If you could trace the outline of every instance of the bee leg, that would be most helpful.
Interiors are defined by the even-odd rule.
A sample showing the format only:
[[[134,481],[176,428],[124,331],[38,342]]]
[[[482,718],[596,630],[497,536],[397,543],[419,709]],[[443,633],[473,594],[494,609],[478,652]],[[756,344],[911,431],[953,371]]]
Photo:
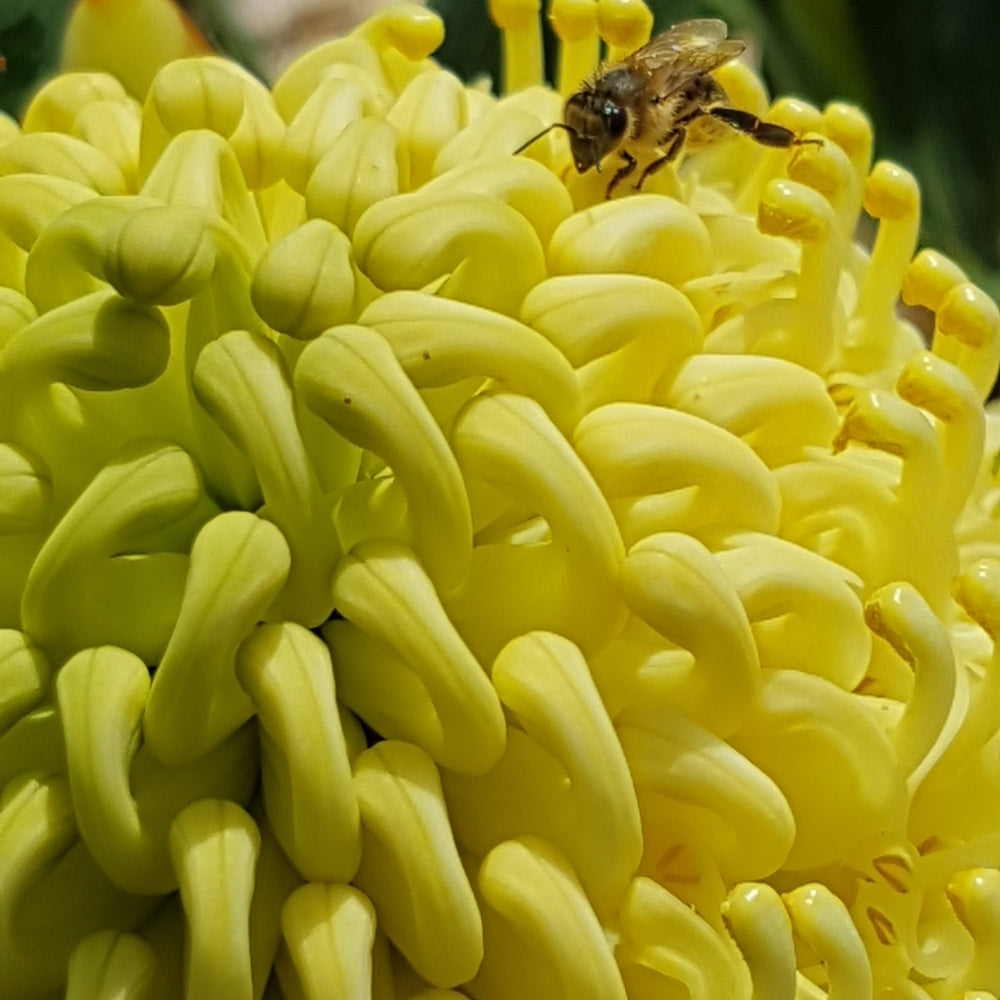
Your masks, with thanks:
[[[609,199],[613,191],[621,181],[627,177],[634,171],[637,162],[635,158],[625,150],[621,150],[620,155],[624,163],[613,176],[610,181],[606,190],[605,199]]]
[[[635,185],[635,190],[640,190],[648,178],[670,163],[676,154],[674,156],[668,155],[656,159],[646,166],[638,181]]]
[[[679,128],[667,135],[660,144],[661,149],[665,146],[664,155],[647,165],[635,186],[635,190],[640,190],[647,179],[671,162],[676,159],[684,143],[687,134],[683,128]]]
[[[779,148],[788,148],[806,143],[820,144],[820,139],[801,139],[796,133],[782,125],[764,120],[748,111],[724,106],[717,106],[709,109],[707,113],[762,145]]]
[[[672,133],[668,134],[659,144],[660,148],[666,147],[664,151],[665,155],[661,160],[655,161],[655,164],[664,164],[673,161],[678,155],[684,143],[686,136],[686,130],[682,127],[677,129]],[[654,169],[661,169],[657,165]]]

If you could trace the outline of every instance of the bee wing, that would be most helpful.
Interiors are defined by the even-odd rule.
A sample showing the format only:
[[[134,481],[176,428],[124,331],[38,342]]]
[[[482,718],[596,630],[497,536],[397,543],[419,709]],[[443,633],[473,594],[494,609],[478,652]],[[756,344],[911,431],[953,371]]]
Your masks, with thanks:
[[[720,19],[693,19],[678,24],[654,38],[630,56],[628,62],[645,71],[649,77],[649,89],[655,93],[666,94],[683,86],[700,75],[714,70],[740,55],[746,47],[741,40],[727,38],[727,25]]]

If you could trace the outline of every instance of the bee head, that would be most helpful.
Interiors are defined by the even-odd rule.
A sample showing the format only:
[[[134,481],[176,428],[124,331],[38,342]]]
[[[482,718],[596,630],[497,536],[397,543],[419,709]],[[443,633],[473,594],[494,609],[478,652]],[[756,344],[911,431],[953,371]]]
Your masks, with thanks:
[[[628,113],[620,103],[607,95],[585,89],[574,94],[567,100],[564,110],[565,127],[569,134],[570,147],[576,169],[580,174],[593,167],[600,169],[600,162],[620,145],[628,126]]]

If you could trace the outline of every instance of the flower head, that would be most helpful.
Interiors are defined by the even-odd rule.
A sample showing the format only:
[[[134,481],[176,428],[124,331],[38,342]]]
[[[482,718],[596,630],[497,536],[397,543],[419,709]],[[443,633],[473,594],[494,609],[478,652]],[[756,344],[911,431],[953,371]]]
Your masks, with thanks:
[[[494,0],[490,10],[504,32],[506,97],[465,85],[430,61],[442,23],[424,8],[402,3],[297,60],[270,89],[215,55],[170,62],[139,105],[110,75],[67,72],[48,83],[0,143],[0,788],[0,994],[24,1000],[67,987],[72,995],[555,998],[949,997],[999,989],[995,931],[1000,895],[1000,773],[996,765],[1000,664],[999,417],[982,406],[1000,362],[998,309],[946,258],[917,248],[919,187],[901,166],[871,162],[873,132],[859,109],[768,100],[750,68],[730,61],[715,73],[733,105],[815,143],[773,149],[735,135],[649,173],[640,193],[575,167],[559,130],[514,157],[594,67],[601,39],[618,59],[647,40],[652,22],[642,3],[553,0],[561,96],[542,85],[537,1]],[[930,349],[897,310],[898,296],[934,314]],[[878,224],[870,250],[853,242],[862,210]]]

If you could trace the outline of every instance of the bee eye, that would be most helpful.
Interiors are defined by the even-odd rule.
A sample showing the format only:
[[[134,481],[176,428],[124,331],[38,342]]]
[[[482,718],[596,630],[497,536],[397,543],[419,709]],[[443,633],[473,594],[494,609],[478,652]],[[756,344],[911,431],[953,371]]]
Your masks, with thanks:
[[[611,135],[616,137],[623,134],[627,125],[627,114],[620,104],[610,101],[606,101],[601,110],[601,116],[606,129]]]

